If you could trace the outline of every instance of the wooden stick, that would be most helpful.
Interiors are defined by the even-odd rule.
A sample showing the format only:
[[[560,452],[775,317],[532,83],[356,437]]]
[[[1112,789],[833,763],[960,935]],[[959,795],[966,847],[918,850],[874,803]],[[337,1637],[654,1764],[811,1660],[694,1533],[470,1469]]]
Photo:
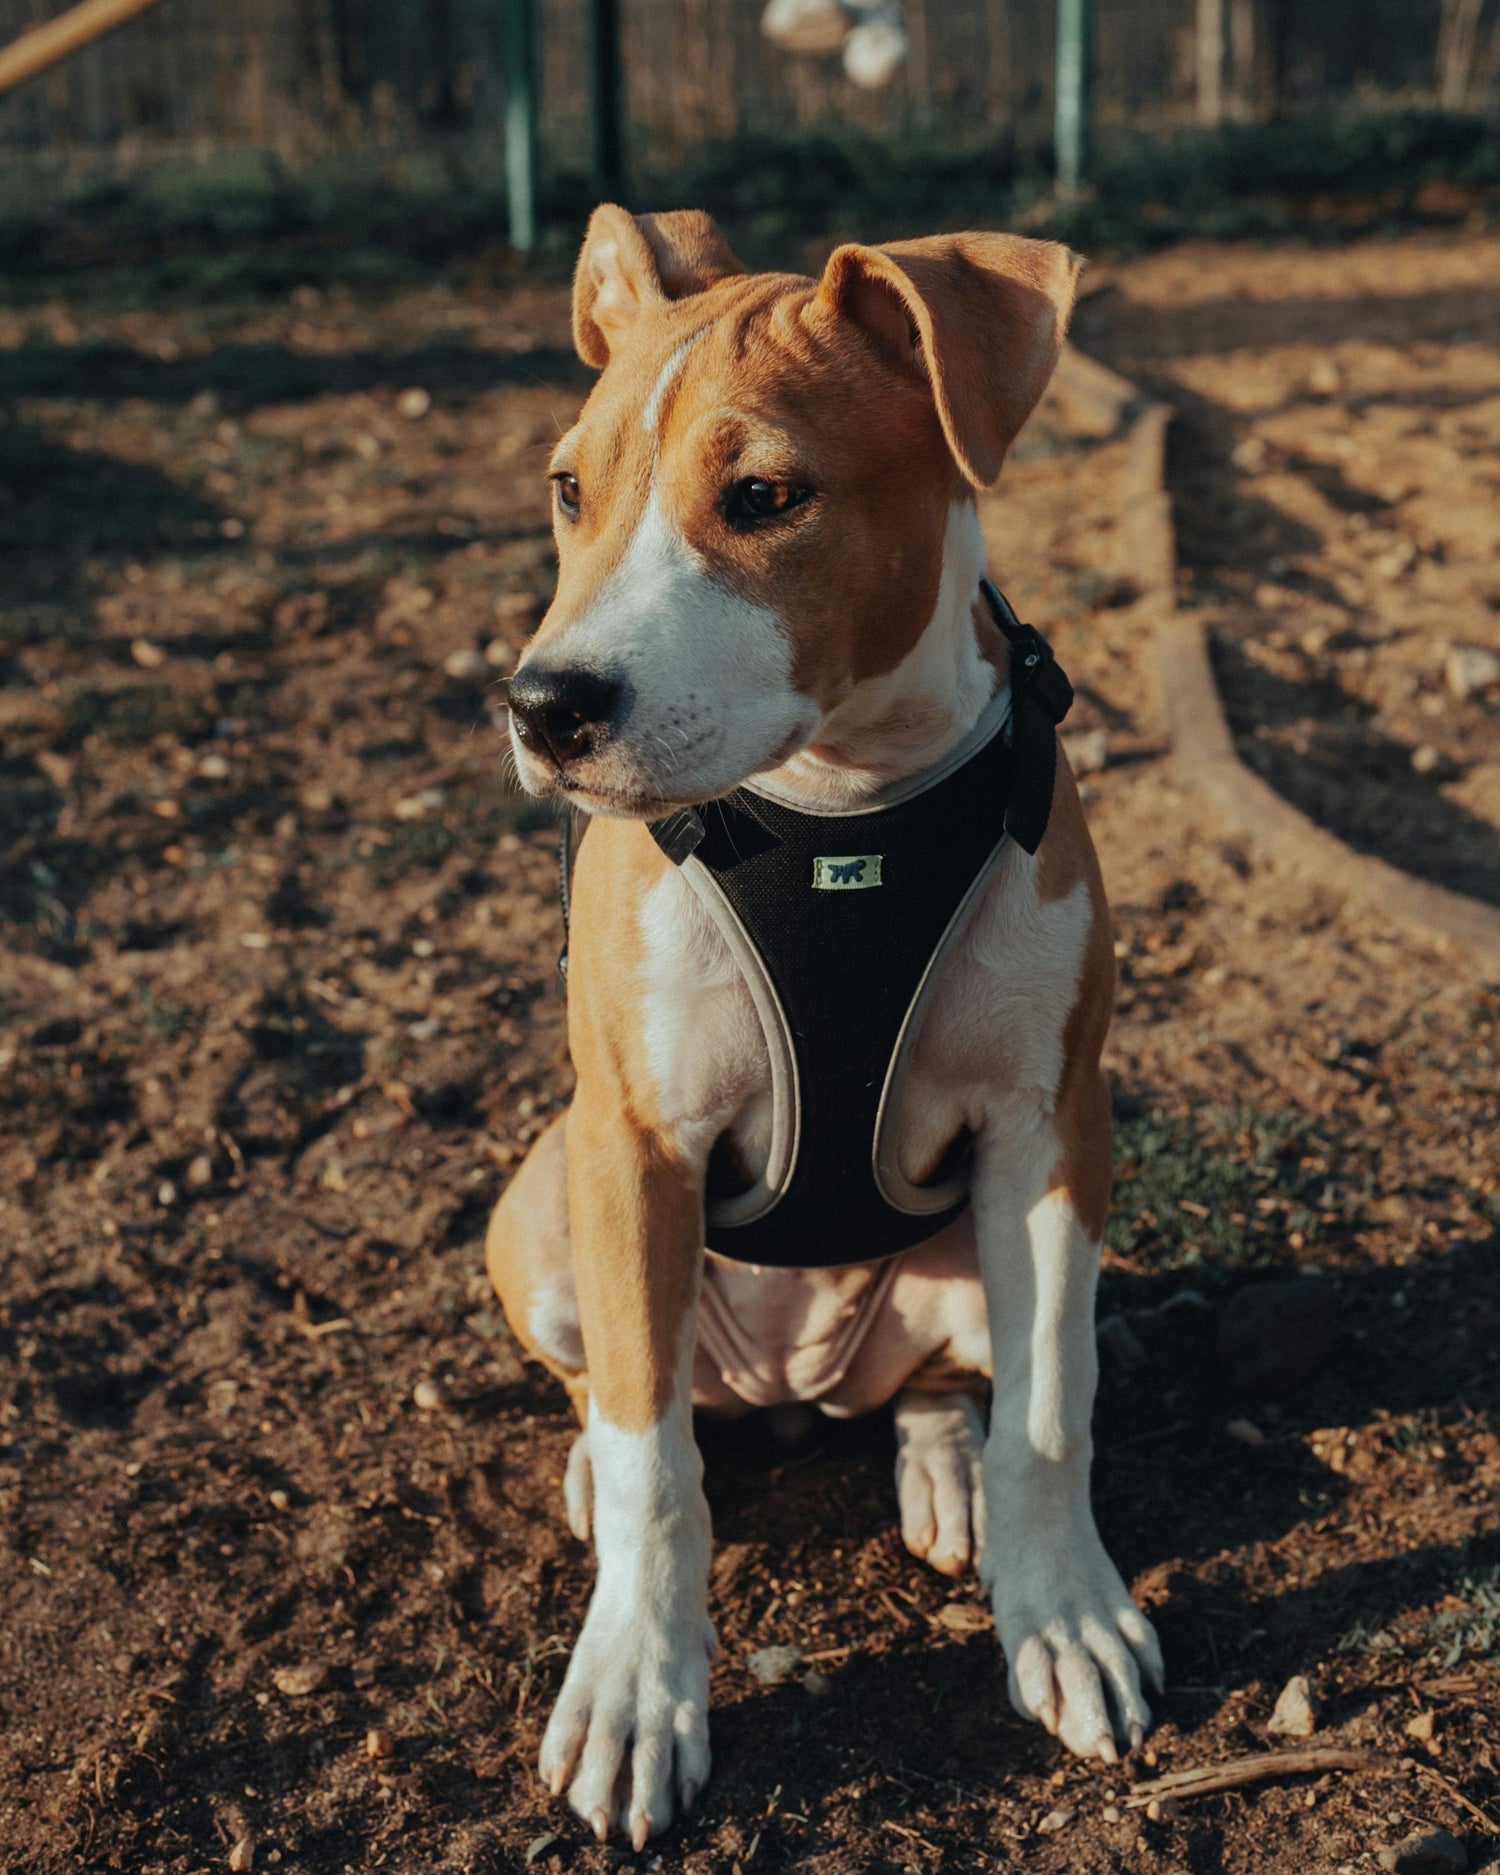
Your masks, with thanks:
[[[1500,1831],[1500,1822],[1483,1808],[1469,1799],[1452,1781],[1433,1765],[1412,1757],[1404,1757],[1401,1764],[1440,1785],[1451,1799],[1478,1821],[1490,1832]]]
[[[1392,1770],[1398,1767],[1393,1760],[1380,1754],[1333,1748],[1311,1748],[1302,1750],[1253,1754],[1220,1764],[1172,1773],[1146,1783],[1132,1785],[1127,1807],[1139,1808],[1156,1799],[1193,1797],[1226,1791],[1264,1780],[1312,1772],[1335,1770]]]
[[[83,0],[63,14],[28,31],[0,51],[0,95],[20,85],[156,4],[158,0]]]

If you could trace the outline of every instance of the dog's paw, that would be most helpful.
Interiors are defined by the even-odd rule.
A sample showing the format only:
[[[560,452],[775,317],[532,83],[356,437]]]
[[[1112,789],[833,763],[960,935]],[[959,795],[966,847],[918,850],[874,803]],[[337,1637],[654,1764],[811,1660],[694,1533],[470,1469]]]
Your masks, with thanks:
[[[908,1550],[945,1575],[960,1576],[977,1563],[984,1548],[983,1425],[973,1397],[960,1393],[926,1394],[910,1390],[898,1399],[895,1409],[897,1444],[896,1477],[902,1536]]]
[[[1009,1558],[996,1557],[993,1593],[997,1630],[1008,1662],[1010,1699],[1021,1716],[1037,1719],[1074,1754],[1117,1763],[1120,1752],[1137,1747],[1151,1726],[1151,1712],[1141,1691],[1142,1674],[1159,1692],[1163,1686],[1162,1656],[1153,1628],[1135,1605],[1088,1520],[1086,1532],[1075,1529],[1074,1540],[1059,1552],[1027,1552],[1024,1532],[1008,1543]]]
[[[636,1851],[690,1808],[707,1780],[710,1764],[707,1717],[709,1660],[717,1650],[712,1626],[702,1614],[695,1619],[603,1606],[596,1594],[540,1749],[540,1773],[555,1796],[567,1788],[571,1806],[603,1842],[612,1827],[625,1828]]]

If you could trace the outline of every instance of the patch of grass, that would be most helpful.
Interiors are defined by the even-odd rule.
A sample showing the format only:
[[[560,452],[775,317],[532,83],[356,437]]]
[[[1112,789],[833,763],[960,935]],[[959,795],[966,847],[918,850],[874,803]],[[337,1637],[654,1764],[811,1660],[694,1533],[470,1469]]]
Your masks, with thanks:
[[[1146,1275],[1191,1268],[1207,1282],[1290,1260],[1316,1243],[1331,1216],[1348,1209],[1350,1199],[1328,1183],[1327,1145],[1315,1135],[1308,1117],[1292,1111],[1259,1112],[1228,1108],[1205,1113],[1196,1126],[1172,1123],[1159,1114],[1128,1117],[1116,1124],[1116,1189],[1104,1239],[1111,1250]]]

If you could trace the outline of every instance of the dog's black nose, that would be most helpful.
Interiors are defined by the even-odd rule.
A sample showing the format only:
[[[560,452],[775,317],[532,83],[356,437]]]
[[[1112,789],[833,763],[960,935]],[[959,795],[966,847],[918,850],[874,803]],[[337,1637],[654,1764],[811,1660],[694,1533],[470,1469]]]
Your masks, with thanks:
[[[508,707],[523,746],[534,753],[549,753],[560,766],[591,752],[600,740],[620,696],[620,682],[586,669],[551,670],[526,667],[513,678],[508,689]]]

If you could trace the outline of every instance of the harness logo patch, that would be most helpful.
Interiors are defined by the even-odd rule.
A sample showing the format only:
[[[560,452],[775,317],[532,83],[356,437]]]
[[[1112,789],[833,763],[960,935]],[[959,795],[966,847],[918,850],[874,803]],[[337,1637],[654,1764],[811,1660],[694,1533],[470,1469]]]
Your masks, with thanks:
[[[854,890],[880,886],[882,882],[882,855],[875,854],[859,856],[837,856],[815,857],[813,887],[817,890]]]

